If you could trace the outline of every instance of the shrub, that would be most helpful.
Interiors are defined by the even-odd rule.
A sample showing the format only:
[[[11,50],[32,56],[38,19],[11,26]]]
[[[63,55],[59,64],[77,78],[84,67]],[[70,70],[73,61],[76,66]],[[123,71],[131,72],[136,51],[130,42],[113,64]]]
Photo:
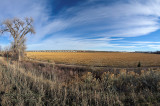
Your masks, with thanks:
[[[141,67],[141,62],[139,62],[137,66],[137,67]]]

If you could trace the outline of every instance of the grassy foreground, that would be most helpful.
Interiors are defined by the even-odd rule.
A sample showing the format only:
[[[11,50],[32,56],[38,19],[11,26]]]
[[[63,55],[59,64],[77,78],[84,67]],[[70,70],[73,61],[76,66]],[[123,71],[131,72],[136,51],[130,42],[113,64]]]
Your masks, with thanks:
[[[69,72],[70,77],[66,77],[64,73],[60,70],[56,70],[53,66],[52,69],[54,71],[48,73],[47,71],[43,70],[36,70],[35,66],[28,69],[23,67],[19,68],[16,68],[14,63],[7,66],[3,60],[0,66],[0,106],[10,106],[14,105],[19,106],[41,106],[45,105],[49,106],[58,105],[62,105],[66,106],[67,105],[72,106],[76,105],[83,106],[91,105],[91,106],[95,105],[100,106],[105,105],[122,105],[120,106],[127,105],[160,105],[160,71],[156,70],[148,71],[146,72],[142,71],[141,74],[136,74],[133,72],[127,73],[124,71],[119,74],[115,75],[112,73],[106,73],[106,72],[102,74],[101,78],[97,79],[95,77],[91,72],[87,72],[81,76],[73,72]],[[49,71],[49,66],[48,69]]]

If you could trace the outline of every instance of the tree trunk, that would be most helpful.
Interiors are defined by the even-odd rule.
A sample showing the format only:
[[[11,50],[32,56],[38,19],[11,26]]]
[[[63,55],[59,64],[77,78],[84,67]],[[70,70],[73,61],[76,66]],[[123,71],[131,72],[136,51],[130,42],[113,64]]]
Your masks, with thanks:
[[[18,49],[18,61],[21,61],[21,58],[20,49]]]

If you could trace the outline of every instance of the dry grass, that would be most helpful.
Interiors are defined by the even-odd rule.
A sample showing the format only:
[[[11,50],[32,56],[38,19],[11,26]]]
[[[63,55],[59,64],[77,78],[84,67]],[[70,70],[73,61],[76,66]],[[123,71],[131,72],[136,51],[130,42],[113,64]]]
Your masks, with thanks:
[[[68,106],[105,106],[112,105],[123,106],[150,105],[159,105],[160,101],[160,72],[155,70],[156,71],[147,71],[146,73],[138,74],[138,75],[133,72],[127,73],[125,69],[121,70],[119,74],[115,75],[109,72],[102,73],[101,79],[96,79],[92,72],[88,72],[81,76],[75,75],[73,80],[72,78],[69,82],[64,81],[60,81],[65,73],[60,73],[62,77],[57,80],[59,70],[57,70],[52,67],[53,73],[49,73],[54,75],[55,78],[51,78],[51,76],[46,77],[48,76],[42,71],[46,70],[33,70],[35,69],[36,66],[30,66],[30,69],[34,69],[32,70],[27,70],[22,67],[17,69],[14,64],[10,64],[6,66],[6,62],[1,60],[0,71],[0,106],[53,106],[57,105]],[[41,65],[40,68],[45,67],[44,65]]]
[[[137,67],[137,66],[140,61],[141,65],[142,66],[160,66],[160,55],[156,54],[152,54],[136,53],[111,53],[97,52],[93,53],[87,52],[81,53],[83,52],[27,52],[27,57],[33,59],[45,61],[58,63],[71,64],[81,65],[96,66],[102,66],[119,67]]]

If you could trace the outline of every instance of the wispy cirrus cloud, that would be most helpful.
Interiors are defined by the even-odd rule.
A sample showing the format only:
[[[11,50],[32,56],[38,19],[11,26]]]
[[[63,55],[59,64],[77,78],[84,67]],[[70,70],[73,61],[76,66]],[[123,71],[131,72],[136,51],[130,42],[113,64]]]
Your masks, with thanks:
[[[29,0],[25,1],[17,0],[11,1],[13,0],[5,0],[0,5],[0,12],[1,14],[0,19],[2,20],[6,18],[19,17],[32,16],[35,21],[34,25],[37,33],[33,36],[28,36],[28,49],[38,49],[42,48],[59,49],[78,49],[76,48],[83,49],[95,49],[99,48],[100,49],[107,50],[108,47],[127,48],[131,47],[135,50],[136,48],[134,44],[129,44],[124,46],[124,44],[113,44],[115,38],[112,37],[117,37],[116,40],[120,41],[127,37],[136,37],[140,36],[147,35],[160,29],[160,25],[159,21],[160,13],[160,0],[150,0],[146,1],[142,0],[135,0],[131,1],[125,0],[120,0],[119,2],[115,1],[109,4],[104,0],[87,0],[78,4],[74,6],[68,7],[64,9],[57,12],[57,14],[51,14],[54,10],[50,9],[55,6],[54,4],[48,9],[50,1],[40,0],[39,1],[35,0]],[[51,47],[51,44],[56,46],[55,48]],[[89,41],[88,38],[92,38]]]
[[[160,48],[160,44],[158,45],[149,45],[147,46],[156,50],[159,50]]]
[[[120,51],[123,48],[127,49],[130,48],[134,48],[137,46],[125,46],[117,44],[110,44],[109,41],[116,41],[121,39],[119,38],[113,38],[115,39],[109,38],[100,38],[96,39],[98,38],[88,39],[79,38],[75,37],[77,38],[69,37],[59,37],[57,38],[52,38],[45,40],[38,44],[36,43],[30,44],[27,46],[31,49],[29,50],[51,50],[49,49],[54,50],[106,50],[104,49],[111,50],[116,50],[117,46],[118,47]],[[60,34],[59,36],[61,36]],[[38,49],[35,49],[36,48]]]
[[[73,23],[70,25],[75,26],[84,26],[80,29],[79,28],[77,32],[80,30],[81,32],[86,32],[89,30],[93,30],[91,31],[97,30],[97,34],[101,34],[101,36],[113,37],[133,37],[145,35],[155,31],[159,29],[159,14],[160,10],[159,6],[160,4],[159,2],[155,0],[151,1],[153,2],[149,1],[148,3],[138,2],[132,2],[126,3],[124,2],[116,4],[117,3],[108,6],[100,4],[101,5],[94,5],[87,8],[81,10],[75,13],[75,16],[68,20],[69,23]],[[73,13],[77,9],[72,9],[74,11],[69,11]]]

